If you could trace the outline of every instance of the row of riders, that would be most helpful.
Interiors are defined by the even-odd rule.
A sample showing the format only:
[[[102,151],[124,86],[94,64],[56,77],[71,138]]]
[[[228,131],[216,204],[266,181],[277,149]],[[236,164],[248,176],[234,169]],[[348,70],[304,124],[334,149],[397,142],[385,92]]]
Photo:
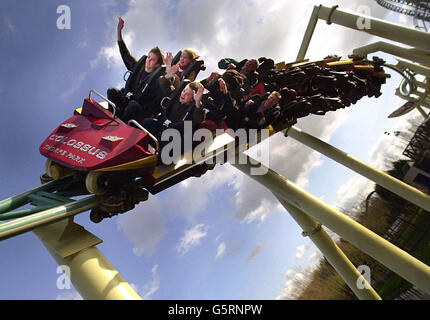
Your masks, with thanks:
[[[362,96],[376,97],[380,95],[381,84],[385,82],[385,78],[362,76],[357,72],[338,72],[312,63],[302,67],[277,69],[273,60],[267,58],[236,60],[226,57],[218,62],[218,67],[225,71],[221,74],[213,71],[209,77],[199,82],[195,82],[198,72],[206,69],[196,50],[189,48],[180,51],[175,57],[169,52],[165,54],[156,46],[138,60],[131,55],[122,37],[124,20],[119,16],[118,28],[118,44],[121,56],[129,74],[124,89],[108,88],[108,99],[116,105],[115,112],[125,123],[135,119],[160,140],[163,129],[174,128],[182,132],[184,121],[191,121],[194,129],[203,127],[213,131],[218,128],[228,129],[249,128],[260,129],[278,123],[292,123],[298,118],[306,116],[311,113],[319,115],[355,104]],[[374,60],[374,72],[382,71],[383,60]],[[328,56],[324,61],[339,60],[338,56]]]
[[[199,82],[195,82],[198,72],[206,69],[196,50],[189,48],[183,50],[174,57],[170,52],[164,53],[157,47],[152,48],[148,53],[138,60],[131,55],[122,37],[122,30],[124,26],[124,21],[120,16],[118,24],[118,44],[121,56],[126,67],[130,74],[123,89],[109,88],[107,92],[108,99],[116,105],[116,115],[126,123],[131,120],[136,120],[155,136],[159,138],[163,129],[174,128],[180,131],[185,120],[191,120],[194,128],[203,126],[209,129],[224,128],[261,128],[267,126],[279,115],[281,95],[277,90],[266,94],[257,70],[263,66],[266,70],[273,69],[274,64],[273,60],[264,58],[239,61],[227,58],[221,60],[218,65],[220,69],[227,69],[221,74],[214,72],[207,78]]]

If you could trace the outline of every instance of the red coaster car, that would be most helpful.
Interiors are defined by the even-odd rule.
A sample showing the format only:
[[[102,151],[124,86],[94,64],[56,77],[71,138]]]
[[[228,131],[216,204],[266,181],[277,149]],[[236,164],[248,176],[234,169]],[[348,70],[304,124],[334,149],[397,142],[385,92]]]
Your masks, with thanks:
[[[103,96],[92,90],[89,97],[85,99],[82,108],[75,111],[74,115],[65,121],[51,133],[47,139],[41,144],[40,149],[41,154],[49,159],[46,166],[47,174],[55,179],[59,178],[73,170],[92,173],[87,175],[86,184],[88,191],[97,194],[104,194],[105,188],[96,181],[102,172],[134,171],[143,175],[151,174],[157,162],[158,140],[137,123],[132,121],[129,125],[125,125],[122,121],[108,110],[91,98],[93,92],[97,94],[109,103]],[[135,128],[130,125],[138,126],[140,128]]]

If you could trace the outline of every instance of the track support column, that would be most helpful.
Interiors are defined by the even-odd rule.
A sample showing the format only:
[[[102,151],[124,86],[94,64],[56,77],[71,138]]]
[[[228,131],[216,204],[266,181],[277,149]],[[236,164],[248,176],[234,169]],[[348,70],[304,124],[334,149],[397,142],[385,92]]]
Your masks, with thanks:
[[[250,160],[248,156],[244,155],[247,160],[245,164],[239,164],[237,160],[232,165],[269,189],[278,197],[288,202],[319,222],[364,252],[389,268],[411,283],[430,294],[430,267],[363,226],[335,208],[325,203],[319,199],[272,170],[266,167],[260,163],[256,166],[249,164],[256,162]],[[268,172],[263,175],[252,175],[250,170],[254,167],[258,167],[259,172]]]
[[[430,211],[430,196],[403,182],[389,175],[382,171],[372,167],[369,165],[338,149],[311,135],[295,127],[291,127],[286,131],[285,135],[290,137],[317,151],[369,179],[407,200],[428,211]]]
[[[44,245],[59,265],[64,265],[70,267],[70,279],[72,284],[84,299],[93,300],[141,300],[141,298],[110,263],[106,258],[95,246],[103,241],[87,231],[81,226],[73,222],[73,218],[71,218],[39,228],[33,231],[41,240]]]
[[[428,52],[430,51],[430,35],[429,33],[389,22],[369,16],[345,11],[338,9],[338,5],[330,8],[320,5],[314,7],[313,11],[311,16],[297,56],[296,60],[302,60],[305,56],[313,33],[319,18],[320,19],[325,20],[329,24],[333,23],[352,29],[406,44]],[[358,21],[367,21],[369,28],[364,27],[359,25]]]
[[[305,232],[303,234],[308,236],[317,247],[332,266],[358,298],[362,300],[381,300],[381,298],[365,279],[362,276],[358,270],[325,231],[317,221],[311,218],[298,208],[274,194],[275,196],[289,213]],[[357,282],[360,282],[361,286],[357,286]]]

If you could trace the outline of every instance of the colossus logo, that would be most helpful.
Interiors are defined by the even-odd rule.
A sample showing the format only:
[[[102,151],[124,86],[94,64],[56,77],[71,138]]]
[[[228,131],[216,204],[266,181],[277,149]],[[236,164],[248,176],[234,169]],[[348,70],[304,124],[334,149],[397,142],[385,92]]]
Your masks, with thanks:
[[[88,152],[89,155],[95,156],[100,159],[104,159],[108,154],[108,152],[100,150],[101,149],[91,146],[91,145],[81,141],[77,141],[76,139],[70,139],[69,141],[69,137],[65,136],[61,136],[54,134],[49,137],[49,140],[64,144],[65,145],[78,149],[84,152]]]

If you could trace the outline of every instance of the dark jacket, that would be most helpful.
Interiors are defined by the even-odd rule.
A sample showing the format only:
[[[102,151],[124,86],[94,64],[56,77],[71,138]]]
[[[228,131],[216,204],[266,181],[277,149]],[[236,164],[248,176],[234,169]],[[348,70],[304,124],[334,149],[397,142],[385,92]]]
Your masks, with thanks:
[[[256,97],[256,98],[253,103],[246,107],[245,106],[243,112],[244,116],[244,120],[243,125],[246,128],[253,128],[258,129],[260,128],[259,121],[265,116],[263,112],[258,112],[258,110],[261,104],[268,98],[269,94],[267,93],[264,95],[260,96]]]
[[[145,64],[147,56],[145,55],[138,60],[133,56],[130,53],[124,41],[118,41],[118,44],[121,56],[126,67],[131,73],[126,83],[124,95],[130,92],[132,93],[131,99],[137,101],[145,110],[145,116],[148,117],[155,115],[161,112],[160,103],[162,98],[169,95],[171,91],[170,88],[170,82],[164,78],[165,69],[161,66],[150,73],[145,73]]]
[[[218,124],[216,125],[221,125],[222,121],[225,121],[227,125],[231,128],[235,128],[236,127],[238,108],[236,101],[232,96],[230,92],[224,93],[220,90],[219,86],[218,77],[210,82],[205,79],[200,82],[209,92],[210,99],[206,98],[203,102],[203,106],[208,110],[208,112],[205,119],[213,121]]]
[[[196,108],[194,102],[187,104],[181,104],[178,100],[171,104],[168,108],[164,110],[162,120],[165,126],[169,128],[175,128],[181,130],[184,121],[190,120],[193,124],[193,129],[196,129],[199,124],[205,119],[205,112],[203,108]]]
[[[126,83],[125,89],[125,93],[131,92],[134,93],[138,91],[138,79],[140,79],[145,69],[146,55],[144,55],[138,60],[133,56],[132,56],[127,47],[124,41],[117,41],[121,56],[126,67],[131,73]]]

